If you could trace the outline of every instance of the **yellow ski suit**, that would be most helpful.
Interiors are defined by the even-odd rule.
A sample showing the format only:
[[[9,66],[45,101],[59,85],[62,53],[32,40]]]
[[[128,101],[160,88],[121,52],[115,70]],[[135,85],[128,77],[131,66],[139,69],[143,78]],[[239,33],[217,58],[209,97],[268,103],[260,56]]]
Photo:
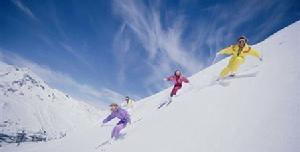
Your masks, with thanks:
[[[231,45],[231,46],[224,49],[219,52],[218,54],[221,54],[232,55],[231,59],[230,59],[228,64],[227,67],[224,68],[220,74],[220,77],[224,78],[225,77],[232,73],[237,71],[242,63],[244,63],[245,57],[249,55],[259,58],[260,58],[260,53],[256,50],[246,44],[245,45],[243,48],[240,48],[239,45],[235,44],[237,45]]]

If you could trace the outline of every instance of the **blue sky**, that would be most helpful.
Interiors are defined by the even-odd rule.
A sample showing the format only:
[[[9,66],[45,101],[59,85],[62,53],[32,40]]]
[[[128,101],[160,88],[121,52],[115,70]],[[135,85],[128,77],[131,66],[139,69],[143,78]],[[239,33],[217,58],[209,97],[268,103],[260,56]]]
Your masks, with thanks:
[[[249,38],[251,44],[258,43],[282,28],[300,19],[300,2],[296,0],[239,0],[235,1],[217,0],[164,0],[160,1],[152,0],[145,1],[139,0],[42,0],[1,0],[0,5],[0,60],[20,66],[29,67],[53,87],[60,89],[77,98],[94,102],[112,102],[120,99],[125,95],[140,98],[150,95],[171,85],[163,81],[163,78],[173,73],[174,69],[181,69],[185,75],[189,76],[210,65],[217,51],[235,42],[238,36],[245,35]]]

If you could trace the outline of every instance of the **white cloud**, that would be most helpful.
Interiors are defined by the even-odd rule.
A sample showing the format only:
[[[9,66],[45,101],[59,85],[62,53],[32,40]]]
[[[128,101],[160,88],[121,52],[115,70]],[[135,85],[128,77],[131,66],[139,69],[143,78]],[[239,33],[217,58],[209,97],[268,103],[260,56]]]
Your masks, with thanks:
[[[86,84],[80,83],[75,80],[70,76],[64,73],[57,71],[55,71],[46,66],[40,65],[38,64],[23,58],[15,54],[9,53],[9,52],[2,49],[0,49],[0,61],[6,62],[6,63],[14,65],[21,67],[25,67],[29,68],[35,73],[48,83],[49,85],[53,87],[61,90],[69,94],[73,97],[93,104],[96,105],[101,105],[113,102],[119,102],[123,97],[122,95],[112,90],[105,88],[100,89],[100,90]]]
[[[164,77],[176,68],[182,69],[189,74],[192,74],[204,67],[203,64],[208,64],[212,62],[218,49],[227,47],[224,42],[229,40],[235,43],[237,31],[244,33],[248,31],[253,31],[247,26],[243,29],[245,25],[266,10],[272,10],[270,13],[271,18],[263,24],[258,27],[249,27],[262,29],[273,26],[273,18],[276,22],[281,19],[281,14],[291,6],[287,6],[279,5],[280,0],[268,1],[255,0],[249,1],[244,1],[240,0],[230,3],[217,3],[205,8],[199,8],[199,11],[203,11],[209,15],[210,20],[206,20],[193,21],[193,26],[187,26],[188,24],[181,7],[177,8],[180,10],[168,10],[167,14],[161,15],[166,12],[161,11],[160,5],[161,1],[149,1],[150,4],[145,4],[144,1],[132,0],[113,0],[113,7],[114,13],[122,20],[122,24],[118,32],[115,37],[114,45],[117,56],[122,67],[120,71],[121,80],[126,80],[124,72],[134,66],[124,60],[132,50],[136,53],[141,53],[138,51],[145,51],[148,57],[142,60],[150,67],[151,74],[146,77],[145,85],[150,93],[154,89],[159,90],[165,85],[162,83],[157,83]],[[251,36],[256,40],[266,33],[263,31]],[[137,43],[142,45],[144,50],[133,48]],[[186,35],[182,36],[182,32],[191,31]],[[205,54],[204,58],[199,59],[196,57],[203,57],[202,54]],[[168,16],[168,13],[176,15]],[[186,5],[180,2],[179,5]]]
[[[216,4],[212,7],[205,9],[205,11],[211,12],[211,20],[203,24],[201,23],[196,26],[199,28],[195,28],[195,34],[200,36],[199,37],[195,44],[200,44],[207,43],[210,48],[210,52],[211,52],[213,56],[215,52],[218,51],[217,48],[219,49],[224,47],[224,40],[232,40],[233,43],[238,37],[233,37],[238,31],[244,33],[251,31],[254,31],[262,26],[264,27],[258,32],[250,36],[256,40],[262,37],[261,34],[268,30],[262,29],[264,28],[269,28],[275,25],[273,21],[277,21],[281,19],[281,15],[291,6],[280,5],[281,0],[265,1],[257,0],[245,1],[239,0],[229,4]],[[251,27],[247,26],[247,23],[252,24],[251,22],[255,18],[259,17],[264,11],[269,11],[270,18],[258,27]]]
[[[164,85],[160,83],[154,83],[166,76],[171,71],[175,70],[176,67],[173,65],[177,65],[177,68],[181,68],[188,73],[193,73],[200,69],[202,65],[198,59],[185,48],[182,44],[182,38],[181,36],[183,28],[183,16],[178,16],[173,22],[172,20],[173,24],[166,29],[163,28],[160,21],[160,13],[158,9],[155,4],[148,7],[140,1],[135,1],[129,0],[127,1],[115,0],[113,4],[115,13],[122,18],[123,24],[119,31],[116,35],[116,39],[114,45],[118,47],[116,50],[121,59],[128,53],[129,47],[127,41],[133,37],[128,35],[128,28],[132,31],[139,41],[145,50],[147,55],[148,55],[147,59],[144,59],[152,69],[152,74],[147,77],[145,81],[146,85],[151,85],[156,88],[160,88]]]
[[[124,63],[128,60],[125,59],[127,58],[123,56],[129,51],[130,45],[131,42],[129,38],[126,38],[126,36],[122,34],[126,28],[126,26],[124,23],[120,28],[116,35],[113,43],[116,44],[113,46],[115,50],[118,50],[118,52],[116,52],[116,56],[117,56],[120,63],[119,66],[118,79],[119,83],[124,82],[126,78],[125,73],[126,68],[126,64],[122,64]]]
[[[16,6],[17,7],[22,11],[28,16],[34,20],[38,21],[38,19],[33,13],[30,9],[30,8],[26,6],[26,5],[21,2],[21,0],[11,0]]]

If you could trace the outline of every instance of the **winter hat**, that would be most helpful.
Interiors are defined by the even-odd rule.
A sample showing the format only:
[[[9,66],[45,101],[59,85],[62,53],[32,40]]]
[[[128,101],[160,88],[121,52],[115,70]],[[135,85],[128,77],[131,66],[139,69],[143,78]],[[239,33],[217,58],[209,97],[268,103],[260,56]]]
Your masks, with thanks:
[[[241,39],[244,39],[247,44],[248,40],[246,36],[240,36],[238,39],[239,42]]]
[[[118,107],[118,104],[114,103],[113,103],[109,105],[111,106],[109,107],[115,107],[113,106]]]

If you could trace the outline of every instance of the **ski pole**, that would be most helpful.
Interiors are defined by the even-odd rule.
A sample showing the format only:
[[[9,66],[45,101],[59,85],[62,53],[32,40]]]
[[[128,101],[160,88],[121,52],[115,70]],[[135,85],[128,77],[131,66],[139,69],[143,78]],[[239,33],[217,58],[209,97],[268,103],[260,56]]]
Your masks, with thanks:
[[[212,63],[212,65],[215,64],[218,54],[216,54]]]

